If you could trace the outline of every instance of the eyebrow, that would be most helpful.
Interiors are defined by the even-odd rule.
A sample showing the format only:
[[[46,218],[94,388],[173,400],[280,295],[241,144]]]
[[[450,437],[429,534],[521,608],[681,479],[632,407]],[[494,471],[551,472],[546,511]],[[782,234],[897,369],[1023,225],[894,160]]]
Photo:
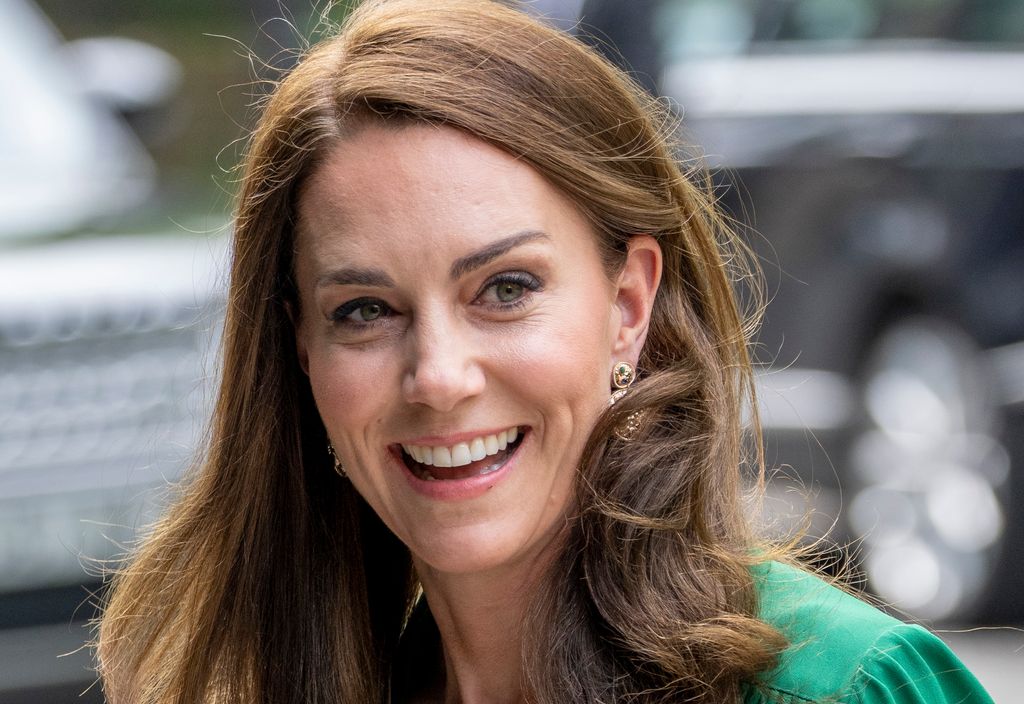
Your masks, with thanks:
[[[515,248],[537,240],[551,239],[545,232],[537,230],[527,230],[512,235],[487,245],[477,251],[456,260],[452,265],[449,272],[450,279],[455,280],[501,256]],[[391,288],[395,287],[394,281],[383,269],[373,268],[348,267],[324,273],[316,279],[316,287],[322,287],[340,285],[349,285],[369,287]]]
[[[454,281],[467,273],[484,265],[515,248],[540,239],[551,239],[544,231],[534,230],[527,230],[512,235],[487,245],[479,250],[455,261],[450,268],[449,275]]]
[[[354,285],[359,286],[393,288],[396,284],[382,269],[349,267],[324,273],[317,278],[316,286],[320,287],[336,285]]]

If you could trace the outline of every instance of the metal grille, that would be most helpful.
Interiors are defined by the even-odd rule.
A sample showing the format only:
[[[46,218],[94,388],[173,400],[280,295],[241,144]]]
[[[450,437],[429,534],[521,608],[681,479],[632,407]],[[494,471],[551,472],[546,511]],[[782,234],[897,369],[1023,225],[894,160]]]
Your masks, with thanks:
[[[115,558],[140,525],[156,516],[160,488],[177,477],[192,458],[206,422],[213,388],[209,380],[213,364],[216,316],[190,307],[90,312],[89,317],[46,322],[25,319],[0,321],[0,591],[79,581],[84,577],[82,564]]]

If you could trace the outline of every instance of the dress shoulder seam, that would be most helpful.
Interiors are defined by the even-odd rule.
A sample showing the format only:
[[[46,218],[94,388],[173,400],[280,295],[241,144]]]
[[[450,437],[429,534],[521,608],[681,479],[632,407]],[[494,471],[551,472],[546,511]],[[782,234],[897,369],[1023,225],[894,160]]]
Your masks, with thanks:
[[[763,684],[756,688],[766,691],[770,691],[784,696],[786,702],[805,702],[809,704],[814,704],[816,700],[807,696],[776,686]]]

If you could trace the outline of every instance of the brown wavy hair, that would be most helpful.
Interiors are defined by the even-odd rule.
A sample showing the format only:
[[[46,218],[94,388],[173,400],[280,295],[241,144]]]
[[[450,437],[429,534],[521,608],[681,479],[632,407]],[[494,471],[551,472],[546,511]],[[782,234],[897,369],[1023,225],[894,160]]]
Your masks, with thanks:
[[[569,536],[528,619],[524,665],[530,702],[738,702],[742,685],[772,666],[785,641],[759,619],[749,566],[770,554],[751,532],[741,476],[744,465],[762,473],[759,453],[745,462],[743,413],[756,409],[746,327],[734,286],[754,278],[747,253],[717,209],[707,175],[695,160],[682,171],[672,112],[579,42],[491,0],[373,0],[363,3],[332,36],[313,47],[268,98],[248,146],[234,226],[234,249],[223,346],[223,372],[208,447],[168,511],[113,579],[99,633],[100,668],[108,697],[115,703],[383,702],[389,697],[389,674],[417,585],[408,552],[347,483],[332,471],[323,428],[299,364],[288,308],[295,300],[292,270],[296,194],[328,150],[364,120],[452,125],[525,161],[576,203],[592,224],[610,275],[621,266],[629,238],[639,232],[656,236],[664,255],[664,272],[639,366],[643,379],[597,423],[582,458]],[[614,433],[634,411],[643,411],[642,428],[626,442]]]

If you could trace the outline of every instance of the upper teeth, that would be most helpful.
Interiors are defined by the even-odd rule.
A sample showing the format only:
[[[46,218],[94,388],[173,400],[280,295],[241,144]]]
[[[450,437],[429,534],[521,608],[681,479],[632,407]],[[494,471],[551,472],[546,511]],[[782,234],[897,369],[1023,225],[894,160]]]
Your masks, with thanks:
[[[503,450],[518,438],[518,428],[514,427],[498,433],[478,437],[466,442],[458,443],[451,446],[423,446],[407,444],[402,444],[403,450],[418,462],[427,465],[438,467],[459,467],[483,459],[487,456],[495,454]]]

